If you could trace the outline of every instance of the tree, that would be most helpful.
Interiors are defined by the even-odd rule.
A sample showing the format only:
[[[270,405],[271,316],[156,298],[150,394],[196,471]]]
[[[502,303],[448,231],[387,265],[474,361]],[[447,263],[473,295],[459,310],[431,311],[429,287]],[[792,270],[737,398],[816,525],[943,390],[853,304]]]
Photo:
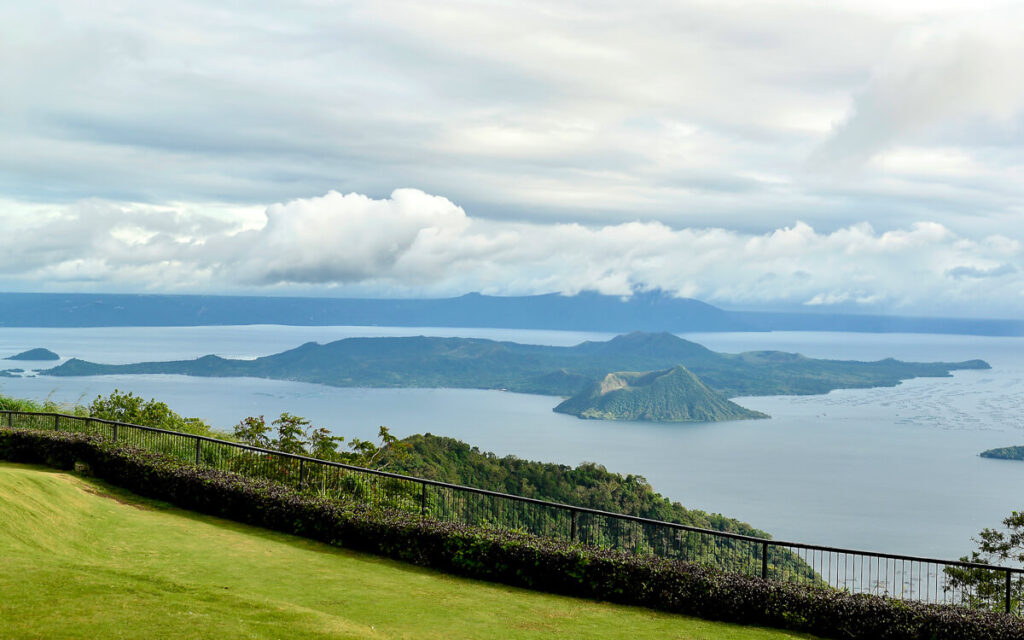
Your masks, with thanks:
[[[1015,511],[1002,521],[1003,530],[984,528],[974,540],[978,547],[970,556],[960,557],[961,561],[987,565],[1024,566],[1024,513]],[[1003,609],[1006,605],[1006,574],[1002,571],[979,568],[945,567],[946,590],[962,593],[964,603],[977,608]],[[1014,573],[1011,582],[1011,610],[1015,610],[1024,600],[1024,579]]]
[[[333,436],[328,428],[311,429],[308,435],[308,443],[307,447],[310,456],[318,459],[335,461],[339,460],[339,453],[337,449],[340,444],[344,442],[345,438],[340,436]]]
[[[273,448],[283,452],[302,455],[307,454],[306,446],[308,442],[307,430],[310,426],[310,421],[302,417],[285,412],[271,424],[277,427],[278,436],[272,443]]]
[[[235,425],[233,434],[236,438],[245,443],[254,446],[262,448],[271,448],[271,441],[269,437],[269,428],[266,423],[264,416],[261,415],[257,417],[250,416],[245,418]]]
[[[348,445],[353,452],[346,456],[351,464],[358,466],[383,470],[392,464],[402,460],[410,453],[410,444],[399,440],[396,436],[392,435],[387,427],[382,425],[379,429],[378,436],[380,443],[379,445],[371,441],[354,438]]]
[[[401,441],[384,426],[380,426],[378,434],[379,442],[354,438],[349,443],[350,451],[339,451],[339,446],[346,441],[343,436],[334,436],[328,428],[313,428],[308,419],[285,412],[271,423],[276,429],[276,437],[271,438],[272,430],[263,416],[245,418],[235,425],[233,434],[235,438],[249,445],[300,455],[307,455],[318,459],[345,463],[369,468],[384,469],[393,463],[403,460],[410,450],[410,444]]]
[[[185,418],[170,409],[167,404],[151,399],[147,401],[131,392],[123,393],[116,388],[108,397],[97,396],[89,407],[89,415],[96,418],[200,435],[216,437],[207,424],[198,418]]]

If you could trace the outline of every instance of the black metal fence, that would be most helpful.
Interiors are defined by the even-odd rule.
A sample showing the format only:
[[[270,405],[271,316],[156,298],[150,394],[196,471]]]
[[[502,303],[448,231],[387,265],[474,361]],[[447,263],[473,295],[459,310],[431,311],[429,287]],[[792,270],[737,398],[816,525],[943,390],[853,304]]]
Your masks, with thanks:
[[[337,463],[205,437],[130,424],[64,414],[0,411],[0,426],[94,434],[124,445],[166,454],[189,463],[281,482],[305,491],[339,499],[415,512],[434,519],[523,531],[530,534],[566,539],[589,545],[703,564],[735,573],[922,602],[952,604],[1021,614],[1024,610],[1024,569],[829,547],[767,539],[567,505]]]

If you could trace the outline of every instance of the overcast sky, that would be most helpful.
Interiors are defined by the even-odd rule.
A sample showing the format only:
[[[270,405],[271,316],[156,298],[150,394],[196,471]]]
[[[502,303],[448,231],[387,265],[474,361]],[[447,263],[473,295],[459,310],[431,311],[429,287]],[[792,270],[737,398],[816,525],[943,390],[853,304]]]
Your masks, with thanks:
[[[35,0],[0,3],[0,290],[415,296],[599,291],[614,294],[657,288],[731,308],[777,308],[1004,317],[1024,314],[1024,11],[1019,2],[867,1],[711,2],[334,2]]]

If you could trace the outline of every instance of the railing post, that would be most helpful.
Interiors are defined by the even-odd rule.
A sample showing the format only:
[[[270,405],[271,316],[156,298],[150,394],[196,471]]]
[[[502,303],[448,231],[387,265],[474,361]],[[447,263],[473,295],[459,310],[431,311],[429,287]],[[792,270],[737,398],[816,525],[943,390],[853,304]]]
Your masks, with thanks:
[[[7,416],[7,426],[12,428],[13,424],[13,413],[8,411]]]
[[[427,508],[427,484],[422,482],[421,487],[421,494],[420,499],[421,515],[425,515]]]
[[[571,514],[571,527],[570,538],[573,542],[577,540],[578,514],[578,511],[572,509]]]
[[[305,459],[300,459],[299,477],[299,481],[298,485],[300,492],[303,488],[305,471],[304,473],[304,466]]]
[[[1005,611],[1007,614],[1011,613],[1011,586],[1012,584],[1011,579],[1012,575],[1010,571],[1006,569],[1005,574]]]
[[[59,429],[59,419],[60,415],[56,414],[54,416],[54,431],[58,431]]]
[[[197,435],[196,439],[195,450],[195,464],[198,466],[200,463],[200,451],[202,440]]]
[[[113,442],[117,443],[118,439],[118,427],[117,423],[112,424],[113,432]]]
[[[762,579],[767,579],[768,575],[768,543],[763,541],[762,546],[762,559],[761,575]]]

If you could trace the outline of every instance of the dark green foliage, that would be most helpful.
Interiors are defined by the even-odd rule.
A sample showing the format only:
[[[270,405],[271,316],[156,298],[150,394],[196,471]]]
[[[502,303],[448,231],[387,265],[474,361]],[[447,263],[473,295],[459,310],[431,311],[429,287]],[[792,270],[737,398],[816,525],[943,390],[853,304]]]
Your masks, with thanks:
[[[479,339],[411,337],[401,338],[352,338],[321,345],[312,342],[289,351],[253,360],[230,360],[211,355],[188,361],[103,365],[74,359],[46,372],[50,375],[82,375],[162,373],[220,377],[243,376],[301,381],[346,387],[438,387],[501,389],[527,393],[572,396],[613,371],[654,371],[684,365],[712,389],[726,396],[824,393],[833,389],[896,385],[900,380],[921,376],[948,376],[951,369],[990,368],[983,360],[960,363],[905,363],[890,359],[874,362],[852,362],[808,359],[794,354],[768,352],[734,355],[715,353],[702,346],[667,333],[651,334],[636,332],[604,342],[585,342],[573,347],[539,346]]]
[[[1024,460],[1024,446],[1013,446],[1009,447],[1005,447],[992,449],[984,451],[979,455],[982,457],[997,459],[1016,460]]]
[[[257,417],[252,416],[244,418],[234,428],[233,436],[241,442],[260,448],[272,448],[272,441],[269,435],[270,429],[267,425],[264,416],[261,415]]]
[[[130,392],[125,394],[116,389],[108,397],[97,396],[88,408],[90,416],[102,419],[140,425],[210,437],[217,437],[221,435],[212,431],[209,425],[198,418],[185,418],[173,411],[164,403],[152,399],[146,401]]]
[[[409,454],[410,445],[391,434],[388,428],[381,425],[378,434],[379,444],[372,441],[353,438],[349,444],[350,452],[343,452],[338,457],[339,461],[361,467],[381,470],[388,469],[394,464],[402,464]],[[340,437],[339,441],[345,439]]]
[[[1015,511],[1002,520],[1003,530],[988,528],[981,531],[975,541],[979,547],[968,557],[960,557],[961,561],[983,564],[999,564],[1005,566],[1024,566],[1024,513]],[[971,603],[974,607],[1001,610],[1005,607],[1006,573],[977,568],[946,567],[945,571],[949,583],[972,594]],[[1024,607],[1024,578],[1016,573],[1011,580],[1010,589],[1011,608],[1016,611]]]
[[[682,365],[667,370],[641,373],[629,372],[610,373],[600,381],[592,383],[585,390],[556,406],[553,411],[575,415],[580,418],[634,421],[678,422],[708,422],[745,419],[767,418],[766,414],[744,408],[730,401],[720,394],[710,389]]]
[[[115,447],[92,435],[0,429],[0,459],[70,468],[75,461],[87,462],[100,478],[134,492],[194,510],[471,577],[564,594],[612,601],[727,621],[781,627],[843,640],[1010,640],[1024,637],[1024,622],[1016,618],[984,611],[895,601],[890,599],[721,573],[707,568],[646,556],[601,549],[499,529],[436,521],[398,510],[377,509],[300,494],[280,484],[181,463],[161,455]]]
[[[278,438],[272,443],[274,449],[287,453],[302,455],[308,453],[306,449],[308,442],[307,431],[311,425],[307,419],[284,412],[272,424],[278,428]]]
[[[412,436],[404,440],[410,447],[406,458],[392,463],[391,469],[398,473],[533,498],[693,526],[732,532],[759,537],[770,537],[765,533],[747,524],[721,515],[688,509],[656,492],[643,476],[629,474],[625,476],[607,471],[603,466],[593,463],[585,463],[576,467],[524,460],[514,456],[498,457],[456,439],[425,434]]]
[[[334,436],[329,429],[321,427],[322,428],[311,428],[308,432],[306,449],[309,456],[322,460],[338,460],[341,456],[338,451],[338,446],[344,442],[345,437]]]
[[[349,444],[350,451],[338,450],[339,446],[346,441],[344,437],[334,436],[328,428],[314,428],[307,419],[284,412],[271,425],[277,428],[277,437],[271,438],[271,428],[267,426],[264,416],[245,418],[235,426],[233,435],[239,441],[257,447],[269,449],[372,469],[386,469],[392,462],[403,460],[409,446],[392,435],[387,427],[380,425],[378,434],[379,444],[372,441],[353,438]]]

